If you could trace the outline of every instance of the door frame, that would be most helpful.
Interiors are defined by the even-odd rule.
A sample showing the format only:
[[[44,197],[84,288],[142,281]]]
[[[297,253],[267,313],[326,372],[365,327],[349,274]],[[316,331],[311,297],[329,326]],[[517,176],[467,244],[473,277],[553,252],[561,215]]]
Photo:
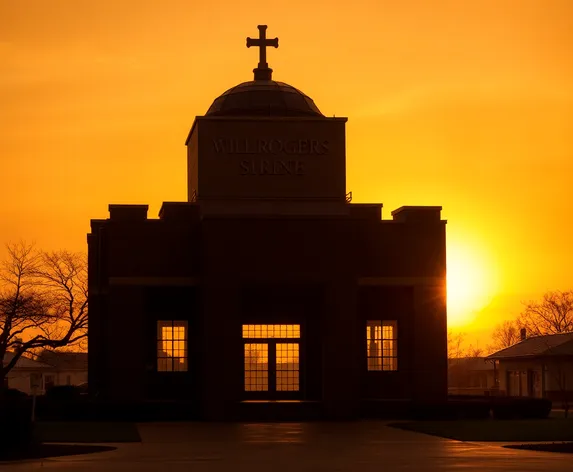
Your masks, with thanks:
[[[263,323],[266,324],[296,324],[300,325],[300,337],[296,338],[242,338],[242,363],[241,388],[243,400],[267,400],[271,401],[288,400],[302,400],[305,385],[304,376],[304,357],[305,353],[304,344],[304,333],[302,323],[294,323]],[[245,391],[245,344],[266,344],[268,347],[268,391]],[[299,389],[296,391],[276,391],[276,344],[298,344],[299,348],[299,363],[298,367],[299,381]]]

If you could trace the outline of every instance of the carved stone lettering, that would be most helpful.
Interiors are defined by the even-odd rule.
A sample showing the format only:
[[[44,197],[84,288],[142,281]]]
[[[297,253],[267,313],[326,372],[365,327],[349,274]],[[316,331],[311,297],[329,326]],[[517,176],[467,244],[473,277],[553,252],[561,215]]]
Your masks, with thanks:
[[[261,138],[258,142],[257,152],[260,153],[267,153],[267,141],[262,139]]]
[[[226,139],[213,139],[213,143],[214,149],[216,153],[225,153],[227,152],[227,148],[225,147],[226,143]]]
[[[240,175],[258,175],[262,176],[269,175],[281,176],[288,175],[305,175],[305,170],[304,161],[296,160],[286,160],[278,159],[274,160],[264,159],[253,159],[251,160],[242,160],[240,163]]]
[[[217,138],[212,140],[214,152],[218,154],[245,154],[249,155],[262,154],[281,155],[279,154],[292,155],[322,155],[329,152],[329,143],[327,140],[305,139],[284,139],[272,138],[268,139],[256,138]]]

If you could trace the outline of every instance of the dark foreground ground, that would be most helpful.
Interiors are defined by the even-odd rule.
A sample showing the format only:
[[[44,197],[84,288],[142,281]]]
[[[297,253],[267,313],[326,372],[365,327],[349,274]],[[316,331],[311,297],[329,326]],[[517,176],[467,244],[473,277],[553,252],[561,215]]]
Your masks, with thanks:
[[[1,471],[63,470],[68,471],[165,471],[223,472],[247,470],[251,472],[266,471],[280,472],[357,471],[447,471],[462,470],[466,472],[481,471],[541,471],[546,472],[571,470],[571,455],[502,448],[503,443],[477,443],[451,440],[391,427],[379,420],[345,423],[272,423],[256,424],[148,423],[136,425],[137,438],[129,428],[112,438],[109,430],[122,428],[116,425],[99,426],[100,442],[109,433],[108,439],[132,440],[136,442],[117,442],[105,444],[116,449],[95,453],[63,456],[46,459],[0,464]],[[75,424],[76,438],[88,439],[88,433],[79,433],[82,428],[89,430],[89,425]],[[53,429],[60,432],[60,440],[65,429],[61,424]]]
[[[536,444],[508,445],[504,447],[522,450],[538,451],[554,453],[564,453],[573,454],[573,442],[567,442],[563,443],[556,443]]]
[[[512,442],[521,441],[525,442],[544,441],[573,441],[573,419],[550,418],[539,420],[480,420],[448,421],[431,421],[391,423],[391,426],[401,429],[462,441],[468,441],[479,442],[483,441]]]
[[[57,457],[72,456],[87,454],[91,454],[115,450],[117,447],[110,446],[87,444],[64,444],[43,443],[34,445],[25,450],[11,450],[3,452],[0,456],[0,463],[5,462],[9,462],[13,463],[19,461],[40,460]]]

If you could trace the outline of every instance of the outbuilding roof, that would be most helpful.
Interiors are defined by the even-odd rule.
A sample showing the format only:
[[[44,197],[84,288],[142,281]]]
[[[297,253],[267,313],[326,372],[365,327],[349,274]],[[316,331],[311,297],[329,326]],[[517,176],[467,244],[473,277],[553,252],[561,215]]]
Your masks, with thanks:
[[[485,357],[464,357],[460,358],[452,358],[448,359],[448,367],[454,370],[458,368],[467,371],[488,371],[493,370],[493,366],[491,362],[485,362],[489,359]]]
[[[488,356],[488,359],[504,359],[543,356],[568,355],[573,356],[573,332],[557,334],[530,337],[514,345],[499,351]]]
[[[52,351],[46,349],[39,354],[39,360],[56,368],[59,370],[87,370],[87,353],[83,352],[66,352]]]
[[[54,368],[50,365],[37,361],[25,356],[21,356],[16,362],[15,369],[43,369],[41,370],[50,369]],[[6,352],[3,361],[3,365],[6,365],[13,359],[14,355],[12,352]]]

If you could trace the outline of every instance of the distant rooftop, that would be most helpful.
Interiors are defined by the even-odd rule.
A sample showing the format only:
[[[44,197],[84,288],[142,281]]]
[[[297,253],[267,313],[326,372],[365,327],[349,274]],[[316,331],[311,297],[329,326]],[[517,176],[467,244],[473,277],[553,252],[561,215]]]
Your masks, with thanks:
[[[61,352],[45,350],[38,356],[38,360],[44,363],[55,367],[61,370],[87,370],[87,353],[83,352]]]
[[[28,357],[21,356],[16,363],[15,368],[20,369],[51,369],[52,366],[32,359]],[[11,362],[15,354],[11,352],[6,352],[3,360],[3,364],[6,365]]]
[[[489,359],[486,357],[463,357],[461,358],[452,358],[448,359],[448,364],[449,368],[454,369],[459,368],[468,371],[488,371],[493,369],[493,366],[491,362],[485,362]]]
[[[504,359],[526,357],[565,355],[573,355],[573,332],[567,333],[530,337],[510,347],[506,348],[488,356],[488,359]]]

